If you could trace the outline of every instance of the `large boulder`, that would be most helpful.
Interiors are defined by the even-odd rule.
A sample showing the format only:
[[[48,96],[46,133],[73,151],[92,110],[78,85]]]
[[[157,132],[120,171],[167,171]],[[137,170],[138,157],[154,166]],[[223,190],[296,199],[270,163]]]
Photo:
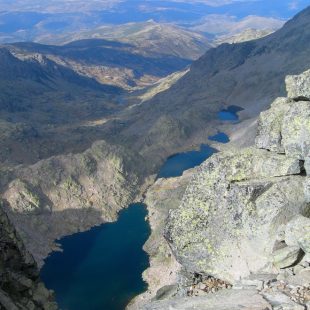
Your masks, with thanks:
[[[300,75],[291,75],[287,76],[285,81],[286,83],[286,87],[289,99],[290,98],[294,98],[292,99],[298,100],[302,99],[302,100],[306,99],[310,100],[310,70],[306,71]]]
[[[286,114],[283,119],[282,129],[281,133],[282,139],[282,145],[287,155],[293,156],[304,160],[309,157],[310,153],[310,101],[302,101],[292,105]]]
[[[176,257],[188,271],[210,275],[235,283],[241,277],[263,270],[270,270],[272,266],[272,256],[278,242],[282,241],[279,236],[283,226],[296,215],[305,212],[308,207],[304,192],[304,178],[298,175],[301,171],[298,159],[266,151],[250,148],[238,152],[234,151],[216,154],[200,166],[187,189],[180,207],[170,213],[167,224],[165,234]]]
[[[288,76],[286,79],[286,86],[288,93],[288,98],[277,98],[271,105],[270,109],[261,113],[258,122],[258,133],[256,139],[256,147],[279,153],[284,153],[288,155],[297,157],[308,162],[310,153],[310,69],[303,74],[294,76]]]
[[[256,145],[258,148],[265,149],[275,152],[284,153],[284,149],[282,145],[282,133],[283,121],[284,117],[288,112],[294,101],[287,98],[281,98],[276,99],[271,105],[270,109],[265,111],[260,114],[258,122],[258,126],[256,140]]]
[[[286,98],[277,98],[272,104],[270,109],[260,114],[258,125],[258,133],[256,139],[256,147],[279,153],[284,153],[288,155],[296,157],[302,160],[306,160],[310,154],[310,101],[305,101],[295,102]]]
[[[287,245],[299,247],[306,253],[310,253],[310,219],[301,215],[298,215],[291,220],[286,227],[285,234],[285,241]]]

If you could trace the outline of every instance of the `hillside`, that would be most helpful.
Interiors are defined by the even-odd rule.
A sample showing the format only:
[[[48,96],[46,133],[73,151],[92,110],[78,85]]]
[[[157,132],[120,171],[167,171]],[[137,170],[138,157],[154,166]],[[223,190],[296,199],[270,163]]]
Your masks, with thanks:
[[[233,35],[228,35],[218,37],[214,42],[217,46],[218,45],[225,43],[229,43],[231,44],[236,43],[240,43],[257,39],[259,39],[268,35],[269,35],[275,31],[271,29],[259,30],[258,30],[250,28],[243,31]]]
[[[68,68],[58,64],[43,56],[36,54],[27,59],[21,60],[14,56],[5,48],[0,48],[0,103],[1,149],[0,156],[2,165],[16,163],[34,162],[43,157],[64,151],[64,147],[60,145],[62,139],[66,139],[67,147],[70,143],[70,139],[63,134],[59,136],[59,129],[75,123],[81,124],[97,117],[110,115],[120,108],[113,98],[117,95],[121,94],[122,90],[116,87],[101,84],[92,79],[80,75]],[[51,141],[53,136],[59,141],[58,147]]]

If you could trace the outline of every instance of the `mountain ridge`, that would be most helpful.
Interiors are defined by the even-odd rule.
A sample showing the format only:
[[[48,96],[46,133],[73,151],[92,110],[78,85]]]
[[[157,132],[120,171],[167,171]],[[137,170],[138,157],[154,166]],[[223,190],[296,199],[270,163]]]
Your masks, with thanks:
[[[36,53],[41,54],[48,58],[73,70],[82,75],[92,77],[100,83],[113,85],[130,90],[136,87],[144,87],[178,70],[182,70],[206,51],[211,45],[205,37],[199,34],[169,25],[163,25],[151,22],[113,27],[104,27],[100,28],[104,35],[92,38],[88,35],[84,36],[80,34],[76,37],[71,37],[66,44],[56,45],[50,45],[38,43],[22,42],[4,45],[17,55]]]

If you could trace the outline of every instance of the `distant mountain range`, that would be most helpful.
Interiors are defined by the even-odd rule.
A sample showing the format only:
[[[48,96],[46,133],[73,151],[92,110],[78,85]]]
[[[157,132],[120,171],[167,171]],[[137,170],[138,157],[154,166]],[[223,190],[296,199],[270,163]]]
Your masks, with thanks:
[[[176,56],[185,59],[194,60],[200,57],[206,50],[212,46],[205,36],[192,30],[188,30],[169,24],[162,24],[150,20],[146,22],[136,23],[131,23],[113,26],[103,26],[90,30],[79,31],[58,35],[48,35],[37,38],[37,41],[50,44],[64,44],[83,39],[102,39],[116,41],[129,44],[136,47],[139,51],[145,55],[162,55]]]
[[[23,1],[9,1],[5,0],[0,2],[0,43],[23,41],[32,41],[44,43],[49,43],[51,36],[66,36],[74,33],[83,32],[85,36],[88,31],[92,32],[102,26],[120,25],[130,23],[141,23],[151,20],[163,24],[173,24],[188,29],[194,29],[208,35],[208,39],[214,36],[236,34],[236,30],[240,32],[250,28],[258,30],[277,29],[288,19],[300,10],[309,4],[308,0],[290,1],[292,0],[259,0],[255,1],[247,0],[241,1],[231,0],[227,1],[195,0],[190,1],[178,0],[157,1],[153,0],[126,0],[102,1],[92,0],[85,2],[79,0],[67,1],[60,1],[56,0],[48,1],[27,0]],[[43,41],[45,37],[48,41]]]
[[[20,59],[29,58],[39,54],[63,66],[71,69],[81,75],[96,79],[99,83],[112,85],[128,89],[149,85],[174,72],[183,69],[202,55],[212,46],[204,36],[191,31],[187,31],[171,25],[163,25],[153,22],[127,24],[115,27],[101,27],[92,31],[77,33],[46,39],[55,43],[70,42],[63,45],[46,45],[28,42],[5,45]]]

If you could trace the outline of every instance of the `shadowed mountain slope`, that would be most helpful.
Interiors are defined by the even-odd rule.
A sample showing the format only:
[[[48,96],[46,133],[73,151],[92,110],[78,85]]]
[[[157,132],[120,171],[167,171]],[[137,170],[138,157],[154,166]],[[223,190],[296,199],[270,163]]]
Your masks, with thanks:
[[[56,123],[60,121],[62,116],[57,108],[63,108],[62,112],[69,112],[71,108],[79,109],[79,111],[70,111],[75,114],[82,113],[83,107],[78,105],[78,102],[86,98],[86,96],[97,97],[107,99],[109,95],[113,95],[120,94],[121,90],[117,87],[102,85],[93,79],[81,76],[68,68],[61,66],[41,55],[37,54],[30,58],[21,60],[14,56],[5,48],[0,48],[0,109],[2,112],[1,117],[6,113],[10,114],[10,118],[23,119],[27,115],[20,115],[14,112],[23,112],[28,113],[27,118],[33,118],[37,122],[43,122],[47,119],[43,116],[49,117],[51,122]],[[100,109],[110,110],[108,106],[103,107],[101,103]],[[41,119],[35,114],[42,111]],[[67,114],[66,121],[71,117]]]

